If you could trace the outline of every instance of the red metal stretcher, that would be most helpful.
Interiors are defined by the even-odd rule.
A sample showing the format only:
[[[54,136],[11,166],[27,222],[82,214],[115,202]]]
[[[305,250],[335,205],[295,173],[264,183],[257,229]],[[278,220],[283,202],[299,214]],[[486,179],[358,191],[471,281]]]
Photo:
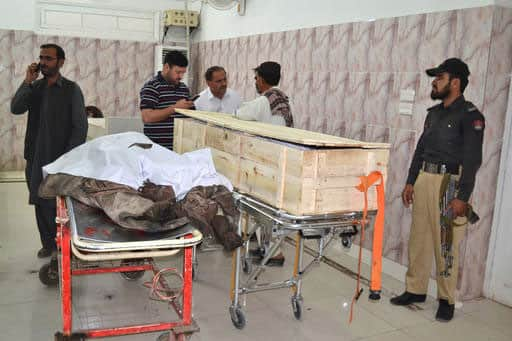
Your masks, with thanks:
[[[158,340],[184,340],[200,329],[192,317],[192,281],[193,249],[202,239],[202,234],[190,225],[169,232],[157,234],[147,234],[115,228],[114,224],[98,211],[69,198],[57,197],[57,252],[49,263],[44,265],[39,272],[39,278],[46,285],[60,285],[62,319],[62,331],[55,332],[55,340],[84,340],[88,338],[106,337],[164,331],[168,333],[161,334]],[[151,271],[155,274],[150,293],[164,299],[176,314],[179,319],[166,322],[155,322],[106,328],[99,328],[83,330],[73,330],[72,302],[73,278],[77,276],[111,273],[118,272],[126,280],[135,280],[142,277],[146,271]],[[176,255],[183,251],[183,263],[181,271],[175,270],[175,276],[180,279],[178,287],[171,288],[160,270],[155,263],[154,258]],[[90,263],[101,265],[86,266]]]

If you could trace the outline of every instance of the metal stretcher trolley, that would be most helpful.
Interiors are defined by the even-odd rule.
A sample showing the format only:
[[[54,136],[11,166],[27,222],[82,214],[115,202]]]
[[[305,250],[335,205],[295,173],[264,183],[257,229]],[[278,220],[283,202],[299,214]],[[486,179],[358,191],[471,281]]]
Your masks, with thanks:
[[[286,288],[292,288],[291,304],[293,313],[296,319],[300,319],[302,312],[302,303],[303,299],[301,293],[302,280],[304,276],[311,268],[315,264],[319,263],[327,246],[332,242],[335,236],[339,235],[344,246],[351,246],[351,237],[358,233],[358,227],[361,223],[362,213],[358,212],[334,214],[328,214],[309,216],[295,216],[286,213],[245,194],[234,193],[234,198],[238,208],[241,212],[238,227],[238,233],[244,237],[245,245],[233,252],[233,265],[231,277],[231,305],[229,309],[231,319],[235,327],[242,329],[245,325],[245,317],[240,304],[240,296],[251,293],[267,290]],[[295,232],[295,257],[292,277],[280,282],[257,284],[258,278],[263,271],[267,262],[274,254],[287,237]],[[249,238],[257,227],[266,225],[271,228],[274,240],[260,262],[253,267],[249,254]],[[303,267],[304,239],[313,238],[318,240],[318,250],[316,256],[309,264]],[[249,227],[247,216],[254,218],[257,223]],[[242,284],[240,270],[249,275]]]
[[[52,257],[52,261],[41,268],[39,276],[43,283],[49,285],[60,285],[63,330],[55,334],[55,340],[82,340],[89,338],[105,337],[163,331],[170,331],[161,335],[158,340],[178,339],[183,340],[199,329],[192,317],[192,261],[193,247],[202,240],[202,234],[190,225],[168,232],[156,234],[148,234],[135,231],[124,231],[115,227],[114,223],[96,209],[84,205],[70,198],[57,197],[57,256]],[[176,321],[150,323],[109,328],[102,328],[74,331],[72,327],[72,279],[76,276],[118,272],[126,280],[134,280],[142,277],[146,271],[151,271],[155,274],[151,288],[151,294],[167,302],[178,317]],[[163,273],[156,265],[154,258],[175,255],[183,250],[183,261],[182,274],[176,270],[174,274],[180,283],[171,288]]]

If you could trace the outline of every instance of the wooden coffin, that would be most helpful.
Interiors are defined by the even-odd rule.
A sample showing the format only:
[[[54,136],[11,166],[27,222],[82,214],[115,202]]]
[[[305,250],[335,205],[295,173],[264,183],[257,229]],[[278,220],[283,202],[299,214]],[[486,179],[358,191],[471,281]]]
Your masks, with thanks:
[[[354,187],[360,183],[359,177],[378,170],[386,177],[389,154],[389,145],[382,143],[369,143],[286,127],[271,125],[259,122],[243,121],[224,114],[184,110],[177,111],[190,117],[175,119],[174,136],[174,150],[179,153],[187,152],[207,147],[211,149],[217,171],[229,178],[238,191],[249,194],[275,207],[295,215],[314,215],[332,213],[362,211],[364,206],[364,195]],[[376,192],[373,187],[369,193],[369,209],[377,209]]]

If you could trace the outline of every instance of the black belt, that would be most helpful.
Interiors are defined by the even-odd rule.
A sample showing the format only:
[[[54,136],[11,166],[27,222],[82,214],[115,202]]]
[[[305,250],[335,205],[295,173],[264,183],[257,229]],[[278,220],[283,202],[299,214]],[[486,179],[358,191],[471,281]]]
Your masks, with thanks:
[[[457,175],[458,173],[459,175],[459,166],[454,164],[438,163],[433,163],[424,161],[422,165],[422,170],[429,173],[442,174],[448,173]]]

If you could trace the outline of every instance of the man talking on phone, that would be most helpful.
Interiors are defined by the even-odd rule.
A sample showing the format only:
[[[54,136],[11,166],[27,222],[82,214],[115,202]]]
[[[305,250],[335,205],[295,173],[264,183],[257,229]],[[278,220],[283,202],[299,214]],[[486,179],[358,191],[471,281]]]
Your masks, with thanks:
[[[173,149],[174,120],[177,117],[185,117],[175,112],[175,109],[190,109],[194,106],[194,102],[190,98],[190,89],[181,81],[187,70],[188,62],[187,58],[179,51],[169,51],[165,57],[162,71],[145,83],[140,92],[140,106],[142,117],[144,124],[144,134],[154,142],[162,146],[171,150]]]
[[[88,126],[82,91],[76,83],[61,76],[60,70],[65,61],[65,52],[60,46],[53,44],[45,44],[40,46],[39,64],[35,62],[27,67],[25,78],[12,99],[11,104],[11,112],[17,116],[28,111],[28,116],[24,149],[24,157],[26,161],[25,175],[29,191],[29,203],[35,206],[35,211],[42,247],[36,255],[40,258],[49,257],[56,248],[56,226],[55,222],[56,212],[55,200],[42,199],[38,195],[38,189],[42,179],[42,167],[54,161],[68,151],[85,142]],[[37,79],[42,72],[43,78]]]

